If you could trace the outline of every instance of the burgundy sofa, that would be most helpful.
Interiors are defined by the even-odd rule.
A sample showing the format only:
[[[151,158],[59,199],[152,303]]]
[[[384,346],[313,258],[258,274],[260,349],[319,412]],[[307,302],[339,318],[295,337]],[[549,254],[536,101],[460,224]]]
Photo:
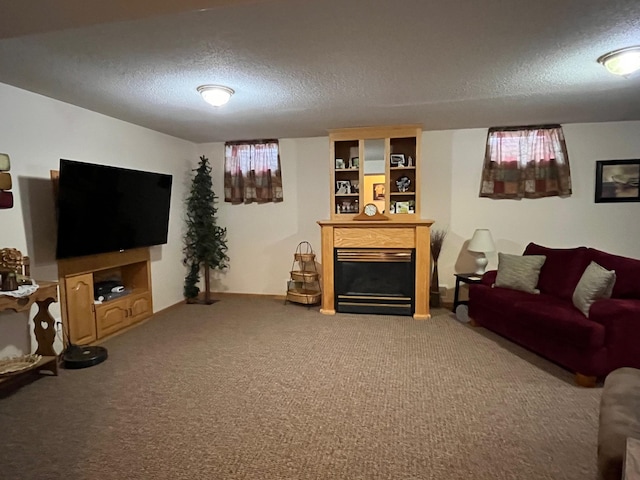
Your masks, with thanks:
[[[538,354],[576,373],[576,383],[585,386],[594,386],[598,377],[603,377],[619,367],[640,367],[640,260],[615,255],[587,247],[564,249],[549,248],[531,243],[525,249],[524,255],[543,255],[547,257],[541,268],[537,286],[541,293],[537,294],[493,286],[498,271],[487,271],[479,284],[469,285],[469,316],[473,324],[485,327]],[[615,270],[616,278],[611,298],[597,300],[591,305],[588,318],[573,305],[572,296],[582,274],[592,260],[608,270]]]

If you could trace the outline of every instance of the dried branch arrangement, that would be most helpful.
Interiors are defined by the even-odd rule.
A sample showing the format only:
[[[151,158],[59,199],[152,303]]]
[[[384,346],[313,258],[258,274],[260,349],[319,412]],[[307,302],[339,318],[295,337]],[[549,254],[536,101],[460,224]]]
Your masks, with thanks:
[[[431,231],[430,245],[431,247],[431,255],[436,263],[441,252],[442,247],[444,240],[448,233],[446,229],[436,229]]]

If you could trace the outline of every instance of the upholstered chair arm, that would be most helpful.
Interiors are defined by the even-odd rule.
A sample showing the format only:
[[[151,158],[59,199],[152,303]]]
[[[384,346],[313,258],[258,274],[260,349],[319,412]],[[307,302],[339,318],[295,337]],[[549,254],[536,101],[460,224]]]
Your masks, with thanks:
[[[603,299],[595,301],[589,311],[589,319],[605,326],[605,343],[609,358],[609,364],[615,368],[624,366],[640,368],[640,324],[640,300],[632,299]]]

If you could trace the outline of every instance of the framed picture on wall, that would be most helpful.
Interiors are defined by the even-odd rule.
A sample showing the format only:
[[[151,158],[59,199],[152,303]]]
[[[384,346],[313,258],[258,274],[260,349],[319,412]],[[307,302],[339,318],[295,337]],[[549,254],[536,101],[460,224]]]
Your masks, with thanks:
[[[629,159],[627,160],[612,160],[596,161],[595,203],[610,203],[633,202],[640,202],[640,189],[639,185],[640,171],[640,159]]]

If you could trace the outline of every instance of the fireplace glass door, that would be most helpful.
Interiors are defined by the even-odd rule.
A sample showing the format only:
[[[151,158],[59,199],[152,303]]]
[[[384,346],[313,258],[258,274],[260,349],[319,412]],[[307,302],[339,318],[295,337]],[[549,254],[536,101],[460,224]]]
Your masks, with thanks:
[[[415,249],[388,249],[340,248],[335,250],[334,262],[335,307],[336,311],[348,313],[367,313],[405,315],[413,315],[414,311],[415,271]]]

